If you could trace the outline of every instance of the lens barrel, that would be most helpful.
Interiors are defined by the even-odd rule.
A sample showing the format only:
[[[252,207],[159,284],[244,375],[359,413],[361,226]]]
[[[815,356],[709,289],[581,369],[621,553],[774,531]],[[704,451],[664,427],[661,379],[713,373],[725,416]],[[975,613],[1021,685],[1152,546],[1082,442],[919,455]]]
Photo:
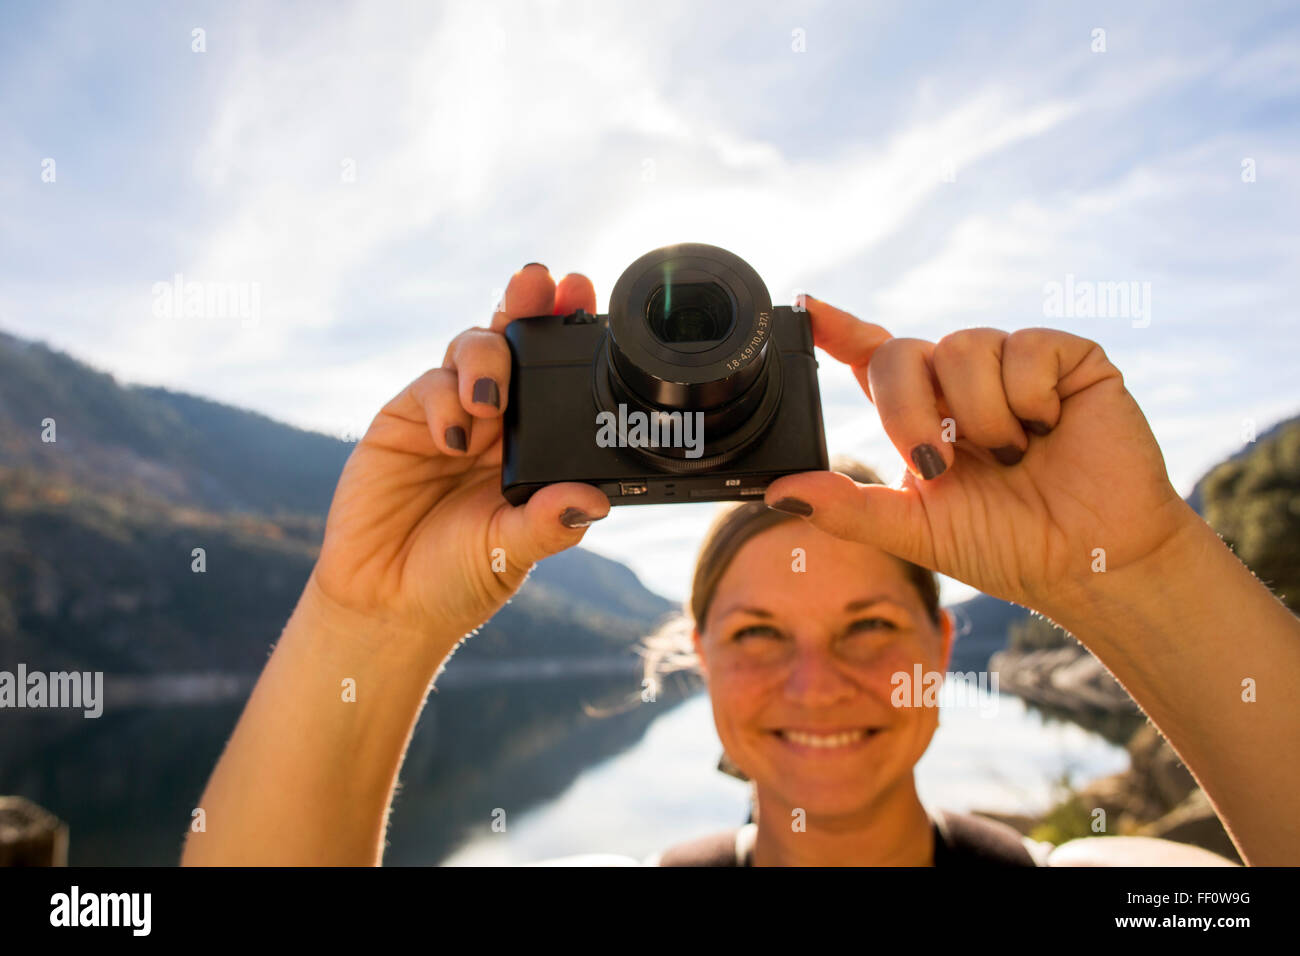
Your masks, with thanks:
[[[623,272],[611,293],[607,341],[597,360],[595,388],[598,406],[611,410],[618,402],[648,412],[702,412],[706,439],[705,459],[692,464],[692,468],[710,467],[735,457],[766,428],[780,400],[780,357],[773,354],[773,310],[767,288],[753,268],[733,253],[715,246],[691,243],[662,247],[639,258]],[[681,459],[679,450],[658,448],[649,459]]]

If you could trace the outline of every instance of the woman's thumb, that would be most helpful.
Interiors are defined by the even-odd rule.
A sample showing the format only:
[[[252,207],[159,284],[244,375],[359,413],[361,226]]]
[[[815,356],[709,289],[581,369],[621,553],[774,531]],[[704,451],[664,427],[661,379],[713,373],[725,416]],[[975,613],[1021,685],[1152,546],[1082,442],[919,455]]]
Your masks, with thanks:
[[[932,566],[933,551],[922,503],[914,489],[896,489],[877,484],[860,484],[844,474],[826,471],[804,473],[782,477],[771,484],[765,494],[765,502],[774,509],[804,516],[809,523],[834,536],[875,546],[913,563]]]
[[[513,565],[527,567],[542,559],[579,543],[588,525],[608,515],[610,504],[605,495],[595,487],[584,483],[568,482],[546,486],[535,493],[525,504],[509,508],[500,514],[498,529],[499,540],[493,543],[505,549],[507,560]]]

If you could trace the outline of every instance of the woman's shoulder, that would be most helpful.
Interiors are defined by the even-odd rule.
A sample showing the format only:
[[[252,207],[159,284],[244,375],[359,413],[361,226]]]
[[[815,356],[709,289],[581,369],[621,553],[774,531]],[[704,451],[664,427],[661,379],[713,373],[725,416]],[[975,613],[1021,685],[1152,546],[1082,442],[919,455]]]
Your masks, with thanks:
[[[648,858],[644,865],[655,866],[752,866],[752,852],[758,826],[752,822],[742,826],[725,830],[679,843]]]
[[[935,836],[935,866],[1047,866],[1047,857],[1053,848],[1051,844],[1031,840],[1005,824],[982,817],[949,811],[938,811],[931,814]],[[752,853],[758,825],[750,823],[743,826],[725,830],[676,844],[646,860],[646,865],[667,866],[752,866]]]
[[[941,810],[930,813],[935,832],[935,866],[999,867],[1022,866],[1079,867],[1102,866],[1235,866],[1235,862],[1198,847],[1149,837],[1101,836],[1073,840],[1057,846],[1025,836],[1005,823],[968,813]],[[577,866],[752,866],[752,853],[758,825],[750,823],[678,843],[641,861],[625,856],[594,854],[555,859],[540,865]]]
[[[1005,823],[974,814],[943,810],[930,812],[935,832],[935,866],[1049,866],[1049,856],[1054,848],[1052,844],[1034,840]]]
[[[974,814],[939,810],[930,813],[935,833],[935,865],[979,867],[1153,865],[1206,865],[1228,861],[1196,848],[1154,839],[1115,837],[1076,840],[1059,847],[1027,837],[1005,823]],[[645,860],[647,866],[749,866],[757,827],[752,823],[681,842]]]

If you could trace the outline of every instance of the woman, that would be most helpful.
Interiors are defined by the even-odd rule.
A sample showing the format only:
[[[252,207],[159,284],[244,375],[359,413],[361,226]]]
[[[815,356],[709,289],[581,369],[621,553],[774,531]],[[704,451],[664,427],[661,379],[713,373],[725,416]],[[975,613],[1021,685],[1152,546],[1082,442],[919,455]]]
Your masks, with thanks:
[[[1155,839],[1099,838],[1074,841],[1059,849],[1022,837],[1010,827],[970,815],[927,811],[918,798],[912,771],[939,725],[937,708],[914,696],[915,666],[925,675],[946,673],[954,632],[952,617],[939,607],[939,587],[934,573],[869,545],[837,539],[759,501],[723,507],[706,535],[697,560],[686,618],[669,622],[646,643],[646,679],[659,683],[667,673],[692,666],[706,678],[729,773],[753,780],[753,800],[759,822],[674,846],[652,859],[657,865],[700,866],[856,863],[936,865],[1070,865],[1115,862],[1128,856],[1150,865],[1220,865],[1228,862],[1203,850]],[[864,485],[882,483],[874,472],[852,459],[836,458],[831,469]]]
[[[860,483],[833,471],[786,476],[769,486],[764,502],[794,519],[757,535],[731,559],[697,633],[723,744],[760,791],[753,863],[925,864],[942,861],[943,849],[910,786],[910,768],[925,748],[936,715],[887,707],[888,669],[916,659],[942,671],[952,626],[931,616],[921,593],[902,590],[909,561],[1043,613],[1085,642],[1128,689],[1198,778],[1247,863],[1300,863],[1299,767],[1292,743],[1300,714],[1300,625],[1174,492],[1146,420],[1101,349],[1084,338],[1049,330],[964,330],[934,343],[898,338],[817,300],[807,300],[816,343],[834,358],[851,366],[891,440],[911,466],[901,489]],[[492,616],[518,588],[534,562],[580,542],[587,525],[609,514],[605,495],[582,482],[547,486],[518,508],[500,497],[501,416],[511,364],[501,331],[515,317],[597,309],[592,283],[572,273],[556,284],[545,267],[532,263],[515,274],[489,328],[470,328],[451,342],[443,366],[423,374],[382,410],[348,461],[336,490],[318,563],[204,793],[207,832],[188,834],[185,864],[372,864],[381,859],[387,813],[405,748],[432,680],[463,637]],[[789,553],[797,546],[817,573],[793,572]],[[806,832],[793,832],[787,822],[796,808],[805,811]],[[842,751],[825,746],[827,732],[848,735]],[[1130,863],[1143,845],[1119,841]]]

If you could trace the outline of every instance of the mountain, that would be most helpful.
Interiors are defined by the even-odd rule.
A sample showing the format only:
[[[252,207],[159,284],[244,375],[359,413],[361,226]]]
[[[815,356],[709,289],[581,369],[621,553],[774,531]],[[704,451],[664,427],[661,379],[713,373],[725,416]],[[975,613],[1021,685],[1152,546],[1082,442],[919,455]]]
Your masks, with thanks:
[[[352,446],[344,441],[288,426],[257,414],[163,389],[129,386],[43,345],[0,334],[0,665],[26,662],[43,670],[84,669],[139,675],[204,672],[258,673],[290,613],[315,561],[333,488]],[[515,598],[458,651],[454,661],[625,656],[673,605],[644,588],[629,568],[580,548],[541,561]],[[194,548],[205,551],[205,571],[191,570]],[[55,442],[42,441],[52,418]]]
[[[92,490],[126,498],[149,498],[217,513],[244,512],[272,516],[283,514],[324,516],[351,446],[340,440],[273,421],[263,415],[163,389],[120,385],[110,376],[43,345],[0,333],[0,466],[27,467]],[[42,441],[43,422],[53,419],[56,442]]]
[[[1023,607],[983,594],[947,607],[954,616],[955,638],[948,669],[953,672],[987,671],[990,656],[1006,646],[1008,634],[1013,625],[1029,616],[1030,612]]]
[[[129,386],[45,346],[0,333],[0,660],[40,661],[48,670],[74,666],[142,674],[218,670],[249,674],[259,671],[311,569],[335,482],[352,448],[347,442],[282,424],[262,415],[164,389]],[[580,548],[541,561],[517,596],[458,651],[456,661],[625,654],[674,605],[644,588],[629,568]],[[1289,528],[1295,500],[1284,479],[1299,452],[1279,439],[1300,430],[1300,418],[1270,428],[1199,481],[1188,500],[1204,514],[1207,500],[1219,503],[1217,526],[1250,564],[1261,528]],[[980,595],[952,607],[958,628],[951,670],[986,670],[990,655],[1006,646],[1008,630],[1028,615],[1024,608]],[[207,572],[192,573],[190,553],[198,546],[206,550]],[[1291,581],[1285,560],[1264,579]],[[46,420],[53,419],[57,442],[41,441]]]

